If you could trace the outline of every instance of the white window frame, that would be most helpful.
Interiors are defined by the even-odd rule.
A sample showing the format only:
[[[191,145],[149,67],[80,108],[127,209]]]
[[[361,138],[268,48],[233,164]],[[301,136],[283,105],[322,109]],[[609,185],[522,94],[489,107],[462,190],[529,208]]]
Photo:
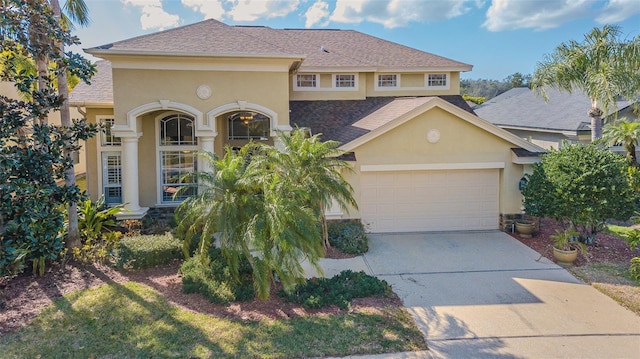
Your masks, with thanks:
[[[332,74],[332,90],[337,91],[353,91],[357,90],[359,85],[358,82],[358,74],[352,73],[340,73],[336,74]],[[338,77],[340,76],[352,76],[353,78],[353,86],[345,87],[339,87],[338,84]]]
[[[315,73],[312,74],[308,73],[303,73],[299,74],[296,74],[296,75],[292,77],[293,81],[293,86],[294,90],[299,91],[314,91],[320,88],[320,75]],[[300,76],[312,76],[314,77],[313,82],[314,86],[299,86],[299,82],[298,80]]]
[[[101,186],[100,190],[105,199],[105,203],[108,205],[115,205],[123,203],[122,168],[122,155],[121,151],[102,151],[101,156],[100,165],[102,174],[101,175]],[[108,156],[118,156],[118,172],[119,181],[112,183],[106,183],[105,178],[109,174],[104,170],[108,170]],[[109,202],[105,188],[120,188],[120,202]]]
[[[450,87],[450,78],[449,73],[428,73],[430,74],[425,74],[425,84],[427,89],[449,89]],[[445,85],[430,85],[430,77],[433,76],[441,76],[444,75],[444,77]]]
[[[384,91],[385,90],[390,90],[399,89],[401,85],[400,83],[401,75],[397,73],[384,73],[380,74],[376,74],[375,79],[375,89]],[[395,85],[393,86],[380,86],[382,76],[394,76],[395,78]],[[391,81],[389,80],[383,80],[386,81]]]
[[[104,190],[105,186],[104,185],[103,157],[103,153],[110,152],[115,153],[119,153],[122,160],[122,145],[121,141],[115,142],[111,144],[103,144],[103,137],[104,133],[101,132],[100,138],[96,138],[97,148],[97,157],[96,159],[98,164],[97,168],[98,176],[97,175],[98,183],[98,196],[105,195]],[[115,119],[114,115],[97,115],[96,118],[96,123],[100,124],[107,120],[113,120],[115,124]],[[122,182],[120,185],[122,186]]]
[[[102,147],[121,146],[121,139],[112,135],[111,133],[111,129],[115,124],[115,120],[113,116],[98,116],[97,118],[100,124],[110,123],[108,127],[107,127],[102,131],[100,131],[100,144]],[[111,136],[111,140],[109,141],[107,136]]]
[[[197,137],[195,134],[195,127],[196,119],[191,115],[181,112],[172,111],[168,112],[165,112],[155,118],[155,122],[156,128],[155,132],[156,154],[156,182],[157,190],[156,207],[174,207],[180,204],[183,201],[167,201],[163,200],[163,180],[162,176],[163,170],[163,160],[162,155],[167,152],[178,153],[183,153],[187,151],[193,154],[195,171],[198,171],[198,165],[197,154],[199,150],[199,142]],[[173,115],[182,115],[186,117],[190,117],[193,121],[193,127],[194,144],[173,144],[163,145],[161,139],[161,124],[162,120]]]

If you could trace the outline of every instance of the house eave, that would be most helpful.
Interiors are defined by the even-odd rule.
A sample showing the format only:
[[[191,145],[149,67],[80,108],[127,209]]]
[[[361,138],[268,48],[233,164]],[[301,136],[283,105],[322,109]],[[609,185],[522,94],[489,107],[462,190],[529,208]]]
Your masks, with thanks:
[[[391,67],[369,66],[304,66],[304,63],[297,72],[331,73],[342,72],[373,72],[396,73],[414,73],[437,72],[462,72],[471,71],[473,66],[469,65],[468,66],[446,67],[437,66],[421,67]]]
[[[75,107],[96,108],[113,108],[114,106],[113,101],[71,101],[70,100],[69,105]]]

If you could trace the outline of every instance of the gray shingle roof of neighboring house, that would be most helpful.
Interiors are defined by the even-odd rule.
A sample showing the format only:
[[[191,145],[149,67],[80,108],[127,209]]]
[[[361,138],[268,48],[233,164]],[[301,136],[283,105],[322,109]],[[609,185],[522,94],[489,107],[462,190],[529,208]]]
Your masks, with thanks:
[[[345,144],[350,142],[390,122],[433,99],[435,97],[410,97],[406,98],[384,97],[370,97],[363,100],[339,100],[317,101],[290,101],[290,121],[292,126],[305,127],[310,128],[313,134],[322,133],[322,140],[333,140]],[[450,95],[438,97],[473,114],[473,111],[459,95]]]
[[[456,71],[470,71],[472,66],[467,64],[391,42],[352,30],[275,29],[258,26],[230,26],[215,20],[211,19],[201,22],[92,48],[87,51],[98,56],[102,53],[134,53],[215,56],[262,56],[306,57],[301,68],[310,67],[405,68],[433,68],[450,69]],[[329,52],[322,51],[322,47]]]
[[[82,81],[76,85],[70,94],[70,103],[79,105],[83,103],[97,105],[95,104],[109,105],[113,104],[113,88],[111,68],[111,63],[108,61],[98,61],[96,63],[97,71],[91,80],[91,85],[88,85]]]
[[[527,128],[561,132],[566,131],[590,131],[590,119],[586,113],[591,106],[589,98],[580,91],[575,91],[571,94],[553,89],[548,89],[547,94],[549,98],[548,102],[528,88],[514,88],[484,103],[473,108],[478,116],[496,125],[507,128]],[[617,101],[617,109],[609,109],[607,116],[630,105],[629,101]]]

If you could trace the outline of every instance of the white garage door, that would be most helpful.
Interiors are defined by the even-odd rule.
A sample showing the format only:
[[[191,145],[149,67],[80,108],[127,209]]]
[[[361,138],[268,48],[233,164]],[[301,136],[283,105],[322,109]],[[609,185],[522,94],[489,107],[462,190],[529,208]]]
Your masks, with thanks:
[[[454,230],[481,230],[498,228],[499,169],[469,170],[392,171],[388,172],[364,172],[361,176],[361,200],[359,204],[363,222],[371,232],[445,231]]]

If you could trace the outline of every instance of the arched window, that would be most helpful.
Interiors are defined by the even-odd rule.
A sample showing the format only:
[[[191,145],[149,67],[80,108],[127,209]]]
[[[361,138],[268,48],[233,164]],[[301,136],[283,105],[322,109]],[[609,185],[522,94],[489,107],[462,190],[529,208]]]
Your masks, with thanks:
[[[194,135],[194,119],[190,116],[182,114],[174,114],[163,118],[160,121],[160,142],[162,146],[193,146],[197,145],[196,137]]]
[[[195,122],[193,117],[185,114],[177,113],[159,118],[159,144],[158,149],[159,161],[160,203],[176,203],[197,194],[197,182],[194,174],[197,170],[197,140],[195,136],[194,127]]]
[[[232,113],[228,118],[228,135],[229,140],[260,140],[264,141],[268,140],[270,133],[270,118],[260,113],[248,111]]]

